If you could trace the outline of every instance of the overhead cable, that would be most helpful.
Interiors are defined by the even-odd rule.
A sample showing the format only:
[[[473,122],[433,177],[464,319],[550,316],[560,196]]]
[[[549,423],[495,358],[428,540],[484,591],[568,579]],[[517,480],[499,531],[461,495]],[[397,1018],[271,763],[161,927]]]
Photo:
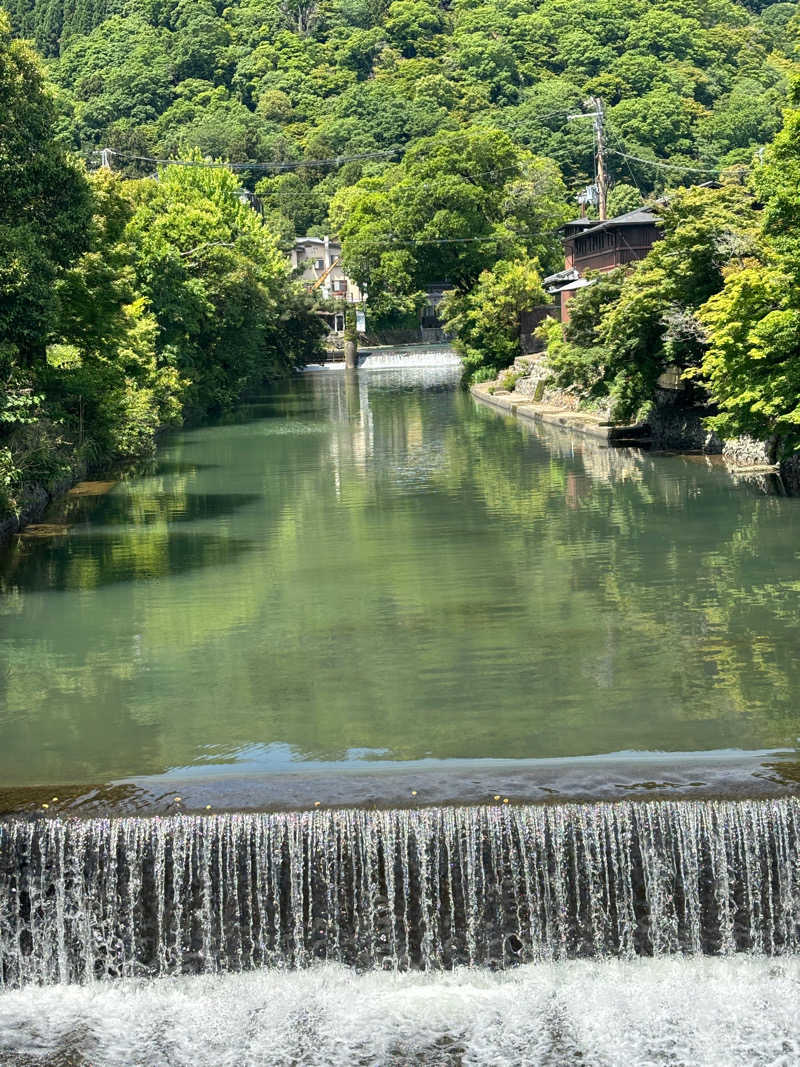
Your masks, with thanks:
[[[266,162],[249,161],[240,163],[203,160],[190,160],[150,157],[109,149],[102,150],[99,154],[113,156],[121,159],[165,166],[197,167],[238,171],[255,170],[289,170],[307,167],[338,166],[348,162],[381,158],[389,158],[400,153],[401,149],[396,147],[388,150],[322,159]]]
[[[723,168],[719,167],[713,168],[714,169],[701,166],[690,166],[674,164],[645,158],[613,149],[608,149],[608,152],[627,160],[631,160],[659,168],[685,172],[704,173],[718,175]],[[740,167],[741,170],[748,170],[748,167]]]

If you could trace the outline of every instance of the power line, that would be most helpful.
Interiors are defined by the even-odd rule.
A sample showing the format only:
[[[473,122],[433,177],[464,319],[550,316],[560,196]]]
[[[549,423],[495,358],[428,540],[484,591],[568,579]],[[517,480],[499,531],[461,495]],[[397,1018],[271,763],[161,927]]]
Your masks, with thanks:
[[[719,167],[713,169],[701,166],[692,166],[680,165],[649,159],[609,148],[608,152],[628,160],[632,160],[641,163],[660,168],[690,173],[705,173],[719,175],[721,168]],[[748,170],[748,167],[743,167],[742,170]]]
[[[400,153],[401,149],[396,147],[390,150],[333,157],[328,159],[264,162],[251,161],[242,163],[233,163],[203,160],[190,160],[150,157],[109,149],[102,149],[95,153],[101,155],[101,165],[107,167],[111,156],[130,161],[144,162],[155,165],[197,167],[238,171],[251,170],[291,170],[305,167],[338,166],[348,162],[380,158],[389,158]]]
[[[645,198],[635,174],[630,164],[629,160],[625,157],[625,162],[628,172],[643,202]],[[624,144],[620,136],[611,125],[607,124],[607,128],[609,132],[614,138],[620,149],[624,149]]]
[[[107,148],[96,150],[93,154],[101,156],[101,166],[110,167],[110,157],[132,161],[167,166],[171,165],[217,169],[244,170],[287,170],[304,167],[337,166],[347,162],[391,157],[402,154],[404,150],[400,145],[390,149],[321,159],[266,162],[250,161],[240,163],[153,157]],[[567,108],[562,108],[537,117],[538,121],[543,123],[552,118],[567,114]],[[472,176],[495,173],[506,170],[516,169],[518,165],[510,167],[493,169],[482,172],[473,172]]]
[[[379,235],[369,241],[373,245],[382,243],[386,246],[409,245],[435,245],[477,243],[507,240],[528,237],[547,237],[560,233],[560,227],[555,229],[535,231],[509,231],[503,235],[498,233],[476,237],[422,238],[412,239],[396,238],[391,235]]]

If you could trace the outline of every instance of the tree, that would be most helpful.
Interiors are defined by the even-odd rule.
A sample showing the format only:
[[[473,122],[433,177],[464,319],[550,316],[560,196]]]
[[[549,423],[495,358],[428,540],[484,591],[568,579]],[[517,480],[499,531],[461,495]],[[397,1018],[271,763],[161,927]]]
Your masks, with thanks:
[[[793,449],[800,444],[800,307],[794,288],[780,269],[766,269],[760,265],[739,270],[728,279],[724,289],[710,298],[698,314],[707,332],[707,347],[700,372],[720,413],[708,420],[710,426],[726,438],[748,433],[758,439],[769,441],[773,458]]]
[[[298,347],[280,342],[285,333],[299,337],[298,331],[287,328],[287,312],[300,317],[314,342],[321,331],[316,319],[293,292],[285,260],[272,233],[246,203],[242,203],[236,176],[226,168],[168,166],[160,172],[158,183],[143,181],[132,185],[136,208],[125,234],[132,246],[137,283],[151,304],[159,326],[162,348],[173,355],[180,373],[190,381],[187,402],[194,412],[220,411],[234,402],[244,387],[288,371],[298,354]]]
[[[0,336],[8,351],[15,351],[21,364],[28,366],[44,361],[47,340],[57,321],[57,305],[53,297],[53,286],[59,276],[87,247],[87,236],[91,215],[91,200],[88,184],[80,166],[66,156],[56,137],[56,113],[52,95],[45,84],[39,62],[26,44],[12,40],[8,18],[0,11],[0,294]]]
[[[608,195],[607,209],[609,217],[615,217],[633,211],[642,206],[642,197],[640,191],[636,188],[623,182],[619,182],[612,187]]]
[[[399,48],[404,56],[409,58],[419,54],[425,54],[431,47],[431,42],[441,31],[444,25],[440,5],[421,0],[395,0],[389,7],[385,28],[389,40]]]
[[[121,180],[103,169],[91,177],[93,215],[88,233],[88,249],[58,280],[55,293],[60,311],[55,343],[49,346],[47,364],[39,375],[52,417],[57,418],[79,453],[100,455],[108,462],[119,457],[137,456],[152,449],[157,429],[180,421],[184,383],[169,359],[158,358],[158,325],[145,300],[136,289],[130,248],[125,239],[126,226],[134,210]]]
[[[399,305],[425,286],[437,282],[450,282],[457,291],[467,294],[482,273],[501,259],[535,257],[548,266],[557,262],[559,243],[555,229],[567,214],[565,190],[555,165],[517,148],[506,134],[493,130],[476,128],[459,133],[443,132],[419,142],[406,153],[402,163],[387,169],[381,177],[364,179],[353,188],[339,191],[331,205],[331,222],[343,240],[344,263],[372,298]]]
[[[303,176],[295,171],[277,176],[263,179],[256,185],[256,191],[263,200],[265,207],[285,219],[293,234],[303,236],[312,232],[312,227],[320,225],[325,216],[325,210],[323,198]]]
[[[705,383],[720,411],[709,423],[722,435],[732,437],[745,433],[770,441],[775,457],[800,446],[800,293],[797,280],[800,275],[800,211],[797,194],[800,177],[800,109],[787,112],[783,129],[765,155],[765,163],[755,169],[751,185],[762,204],[760,241],[739,258],[726,277],[723,290],[711,296],[698,313],[707,334],[707,346],[698,376]]]
[[[495,377],[498,370],[511,364],[520,353],[521,313],[548,302],[536,263],[530,260],[500,260],[493,269],[482,272],[474,288],[468,293],[448,292],[442,306],[442,315],[445,329],[456,336],[456,346],[462,357],[467,380],[477,381]]]

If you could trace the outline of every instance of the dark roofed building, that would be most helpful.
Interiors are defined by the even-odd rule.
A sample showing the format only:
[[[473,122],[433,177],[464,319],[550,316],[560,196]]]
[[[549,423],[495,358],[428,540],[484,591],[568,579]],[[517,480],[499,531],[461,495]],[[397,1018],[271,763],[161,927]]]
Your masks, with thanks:
[[[565,267],[575,269],[582,275],[591,270],[608,271],[644,257],[658,238],[657,217],[649,208],[644,207],[612,219],[605,220],[578,230],[573,222],[565,227]]]
[[[660,236],[656,214],[649,208],[643,207],[636,210],[602,222],[586,219],[574,220],[564,225],[565,270],[544,279],[545,288],[560,304],[562,321],[569,321],[568,301],[576,290],[589,284],[584,277],[587,271],[610,271],[645,257]]]

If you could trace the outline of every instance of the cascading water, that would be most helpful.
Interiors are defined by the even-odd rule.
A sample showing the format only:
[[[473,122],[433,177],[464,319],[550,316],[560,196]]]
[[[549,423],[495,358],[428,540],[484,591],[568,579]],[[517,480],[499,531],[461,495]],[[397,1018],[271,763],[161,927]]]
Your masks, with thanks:
[[[241,814],[155,818],[10,820],[0,825],[0,981],[5,987],[117,977],[245,970],[331,961],[366,969],[447,969],[463,963],[500,968],[512,963],[586,957],[732,953],[743,948],[766,954],[795,953],[800,937],[800,800],[789,798],[769,801],[636,803],[370,811],[348,810],[290,814]]]

